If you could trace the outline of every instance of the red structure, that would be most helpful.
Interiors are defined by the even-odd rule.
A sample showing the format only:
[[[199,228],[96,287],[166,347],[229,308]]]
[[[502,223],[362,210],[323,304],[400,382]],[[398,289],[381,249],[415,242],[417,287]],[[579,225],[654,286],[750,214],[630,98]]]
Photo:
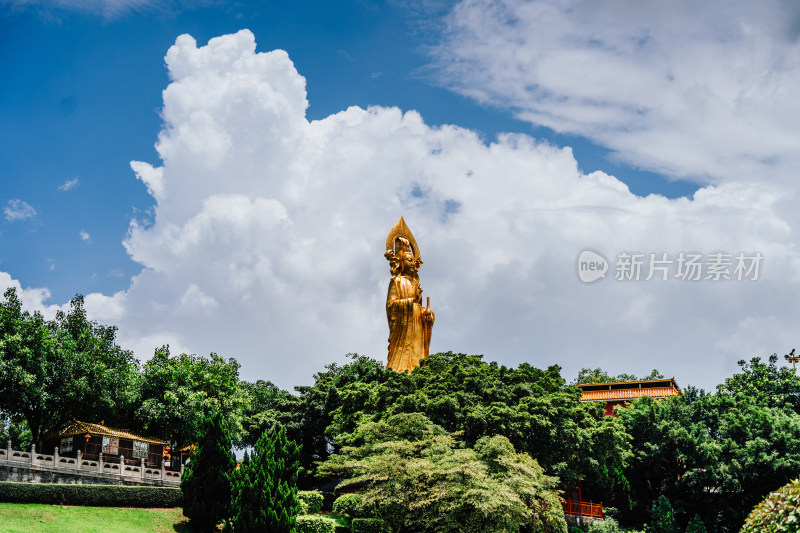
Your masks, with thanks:
[[[681,395],[681,391],[674,378],[655,380],[646,380],[622,382],[578,384],[582,392],[580,400],[590,402],[605,402],[605,416],[615,416],[614,407],[625,404],[643,396],[648,396],[655,399]]]
[[[604,518],[603,511],[602,503],[595,503],[564,499],[562,502],[562,506],[565,514],[603,519]]]

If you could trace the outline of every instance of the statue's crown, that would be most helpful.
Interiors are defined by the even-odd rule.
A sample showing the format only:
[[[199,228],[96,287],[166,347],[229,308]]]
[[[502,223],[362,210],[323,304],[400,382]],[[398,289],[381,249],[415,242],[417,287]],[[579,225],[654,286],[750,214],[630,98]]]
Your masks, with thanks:
[[[417,260],[421,259],[419,249],[412,233],[411,233],[402,216],[388,234],[386,242],[386,255],[388,260],[390,255],[398,257],[407,252],[411,252]]]

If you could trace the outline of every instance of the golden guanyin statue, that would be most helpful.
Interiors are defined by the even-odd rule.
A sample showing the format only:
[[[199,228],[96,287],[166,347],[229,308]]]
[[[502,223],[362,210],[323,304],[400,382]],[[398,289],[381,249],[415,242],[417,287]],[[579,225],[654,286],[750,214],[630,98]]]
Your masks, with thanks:
[[[422,307],[422,291],[419,281],[418,270],[422,264],[419,249],[411,232],[401,216],[387,237],[385,257],[390,261],[391,278],[386,303],[386,309],[389,328],[388,367],[398,372],[409,371],[419,366],[421,358],[428,358],[432,327],[436,316],[430,308],[430,298],[428,298],[426,308]]]

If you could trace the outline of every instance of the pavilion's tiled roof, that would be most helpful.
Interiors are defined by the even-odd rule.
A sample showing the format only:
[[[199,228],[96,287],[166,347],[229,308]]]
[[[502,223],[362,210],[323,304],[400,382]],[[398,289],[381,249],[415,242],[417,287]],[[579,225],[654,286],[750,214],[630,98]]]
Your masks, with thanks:
[[[74,420],[59,431],[48,436],[51,438],[58,437],[60,438],[87,434],[113,437],[136,440],[137,441],[150,444],[167,445],[166,441],[134,433],[125,429],[113,428],[100,424],[96,424]]]
[[[644,396],[648,396],[652,398],[660,398],[672,396],[677,396],[681,393],[676,389],[672,387],[652,387],[648,388],[623,389],[611,390],[583,391],[581,397],[581,401],[603,401],[626,400],[632,400]]]
[[[623,382],[597,383],[577,384],[582,393],[580,401],[619,401],[632,400],[645,396],[656,398],[662,398],[680,395],[681,391],[673,377],[668,379],[646,380]]]

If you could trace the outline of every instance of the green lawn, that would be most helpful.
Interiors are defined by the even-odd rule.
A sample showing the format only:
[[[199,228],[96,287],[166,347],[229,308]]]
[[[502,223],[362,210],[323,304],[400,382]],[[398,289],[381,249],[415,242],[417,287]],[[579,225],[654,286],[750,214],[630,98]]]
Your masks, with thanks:
[[[189,532],[181,508],[167,509],[146,509],[87,507],[67,507],[37,504],[18,504],[0,503],[0,529],[5,533],[62,533],[70,531],[79,531],[83,533],[108,533],[112,531],[120,533],[140,533],[145,532],[162,533]]]

